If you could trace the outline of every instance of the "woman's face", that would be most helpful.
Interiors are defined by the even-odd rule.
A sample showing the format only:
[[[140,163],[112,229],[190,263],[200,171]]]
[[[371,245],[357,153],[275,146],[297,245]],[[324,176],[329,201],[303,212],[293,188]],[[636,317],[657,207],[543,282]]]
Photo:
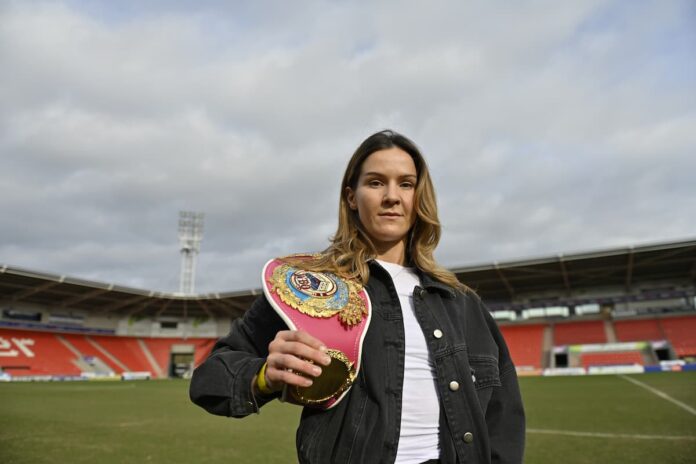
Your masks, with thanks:
[[[381,254],[397,246],[404,246],[406,237],[415,220],[414,199],[417,176],[416,166],[411,156],[403,150],[397,147],[375,151],[364,160],[355,189],[346,187],[346,198],[351,209],[357,211],[362,226]]]

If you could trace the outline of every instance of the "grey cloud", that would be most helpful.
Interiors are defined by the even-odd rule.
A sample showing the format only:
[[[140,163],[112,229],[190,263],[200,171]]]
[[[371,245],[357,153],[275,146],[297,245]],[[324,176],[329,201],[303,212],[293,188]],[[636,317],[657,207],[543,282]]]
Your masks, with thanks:
[[[490,2],[438,2],[425,9],[420,2],[292,2],[253,2],[245,6],[212,1],[200,3],[194,14],[185,2],[124,2],[118,12],[108,3],[14,3],[0,11],[0,185],[7,194],[0,198],[0,213],[7,223],[0,232],[0,262],[161,290],[176,290],[178,274],[176,223],[181,208],[206,212],[206,229],[199,262],[197,288],[203,292],[256,287],[261,266],[271,256],[323,248],[335,227],[338,188],[345,162],[360,141],[375,130],[390,126],[411,136],[425,151],[438,189],[444,233],[438,256],[449,266],[692,236],[696,221],[690,214],[696,195],[690,173],[694,172],[694,77],[683,64],[696,52],[688,24],[688,2],[645,2],[637,6],[601,1],[494,4]],[[684,39],[666,57],[660,47],[676,38]]]

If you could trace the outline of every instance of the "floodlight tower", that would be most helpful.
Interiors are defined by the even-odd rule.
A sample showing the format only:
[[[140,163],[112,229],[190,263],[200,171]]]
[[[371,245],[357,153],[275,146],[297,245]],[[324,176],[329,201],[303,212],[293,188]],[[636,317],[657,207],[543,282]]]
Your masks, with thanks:
[[[182,259],[181,263],[180,284],[180,293],[188,295],[194,294],[196,259],[200,249],[200,243],[202,239],[204,213],[187,211],[180,211],[179,218],[178,232]]]

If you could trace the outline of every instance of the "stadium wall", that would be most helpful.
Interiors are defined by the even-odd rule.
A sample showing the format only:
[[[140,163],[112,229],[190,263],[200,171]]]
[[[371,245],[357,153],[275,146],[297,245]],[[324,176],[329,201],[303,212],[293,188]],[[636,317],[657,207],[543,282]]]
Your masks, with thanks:
[[[141,319],[125,318],[119,320],[116,329],[116,334],[123,336],[166,337],[205,337],[218,338],[227,334],[230,329],[230,319],[196,319],[184,321],[172,318],[162,319],[147,318]]]
[[[163,318],[140,318],[94,311],[83,311],[66,308],[53,308],[19,302],[14,304],[2,306],[0,312],[0,326],[66,332],[95,332],[125,336],[186,338],[191,337],[218,338],[228,334],[230,327],[230,319],[195,319],[183,320],[171,317]]]

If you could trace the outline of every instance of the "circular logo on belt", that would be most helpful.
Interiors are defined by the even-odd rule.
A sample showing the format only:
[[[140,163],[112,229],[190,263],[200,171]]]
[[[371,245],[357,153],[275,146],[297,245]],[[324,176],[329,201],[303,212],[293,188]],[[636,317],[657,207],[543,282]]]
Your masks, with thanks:
[[[311,297],[320,298],[330,297],[336,293],[337,285],[331,277],[323,273],[300,270],[298,270],[290,276],[290,282],[293,287],[299,291]]]

